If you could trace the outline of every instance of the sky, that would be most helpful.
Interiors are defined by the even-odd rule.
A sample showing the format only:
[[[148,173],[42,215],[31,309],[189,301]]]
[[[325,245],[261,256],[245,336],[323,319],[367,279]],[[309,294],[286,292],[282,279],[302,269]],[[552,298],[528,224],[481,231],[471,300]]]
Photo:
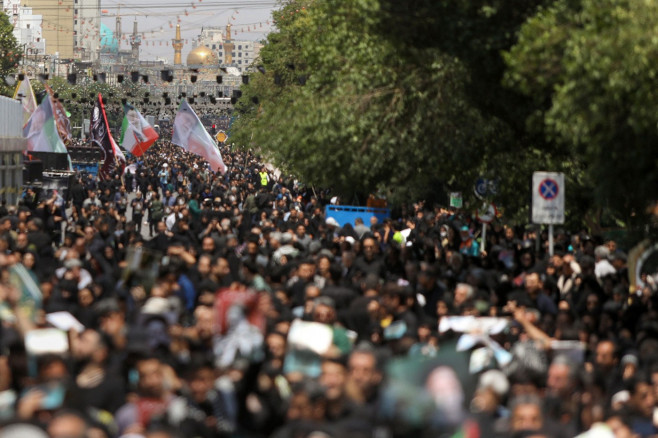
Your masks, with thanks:
[[[153,60],[164,57],[173,63],[173,49],[170,42],[175,36],[176,24],[180,24],[182,40],[187,40],[182,50],[182,57],[184,61],[188,53],[193,47],[193,40],[197,38],[203,26],[225,27],[230,21],[234,40],[263,40],[273,28],[271,16],[278,3],[276,0],[135,0],[129,2],[117,0],[101,0],[101,8],[103,12],[102,22],[114,31],[116,27],[116,15],[122,16],[122,34],[132,34],[134,20],[138,21],[138,33],[144,33],[139,55],[141,60]],[[127,40],[122,42],[121,49],[130,48]]]

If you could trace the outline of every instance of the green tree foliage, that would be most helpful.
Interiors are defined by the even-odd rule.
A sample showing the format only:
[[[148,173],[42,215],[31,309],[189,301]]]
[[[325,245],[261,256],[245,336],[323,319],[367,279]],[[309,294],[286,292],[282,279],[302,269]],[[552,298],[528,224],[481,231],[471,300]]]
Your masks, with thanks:
[[[395,0],[380,0],[381,8],[380,35],[398,46],[400,56],[415,56],[418,49],[435,48],[458,59],[467,66],[469,73],[468,88],[472,103],[487,114],[503,120],[516,130],[515,135],[523,134],[523,129],[518,130],[519,116],[526,108],[524,100],[512,90],[503,87],[501,82],[506,66],[499,52],[509,49],[516,41],[517,30],[540,6],[551,3],[555,0],[410,0],[402,2]]]
[[[505,211],[505,218],[527,222],[531,173],[537,170],[565,171],[567,180],[567,221],[576,220],[571,225],[580,225],[582,218],[589,217],[594,204],[589,190],[574,189],[583,186],[582,166],[569,158],[568,150],[558,147],[539,132],[527,129],[526,118],[535,111],[535,102],[514,88],[506,87],[503,83],[506,65],[501,54],[515,45],[519,28],[542,7],[552,4],[554,0],[412,0],[401,2],[394,0],[380,0],[382,17],[380,24],[380,35],[397,45],[400,56],[413,57],[428,48],[434,48],[459,60],[469,72],[464,78],[468,102],[496,127],[494,131],[486,133],[487,140],[481,160],[470,164],[477,168],[477,173],[499,181],[499,193],[491,199]],[[472,184],[471,178],[460,179],[465,185]],[[469,129],[480,129],[476,126]]]
[[[8,17],[4,12],[0,12],[0,94],[8,96],[12,96],[15,88],[6,84],[4,78],[11,73],[15,73],[22,56],[21,48],[18,44],[13,34],[13,26],[10,22]]]
[[[528,129],[541,134],[564,150],[575,167],[581,169],[582,187],[591,188],[596,206],[603,207],[622,220],[643,218],[648,202],[655,201],[658,182],[658,95],[655,83],[658,67],[658,5],[651,1],[616,0],[589,0],[575,1],[561,0],[541,10],[522,27],[517,44],[504,55],[509,69],[504,80],[508,86],[519,90],[532,99],[534,109],[526,118]]]
[[[473,208],[473,184],[479,175],[499,180],[499,194],[492,200],[505,211],[505,217],[527,221],[531,173],[536,170],[579,170],[565,158],[564,151],[554,147],[541,135],[525,129],[526,114],[535,108],[532,99],[502,85],[505,64],[500,52],[513,46],[517,29],[547,0],[500,2],[473,0],[448,1],[414,0],[407,2],[388,0],[311,1],[288,3],[275,14],[278,31],[271,34],[260,55],[266,73],[253,76],[238,105],[238,119],[232,129],[234,142],[259,149],[281,168],[294,171],[306,182],[337,188],[351,200],[352,193],[364,194],[383,189],[395,200],[425,198],[447,202],[446,191],[462,191]],[[582,210],[592,203],[575,190],[567,192],[568,204]],[[580,177],[577,171],[568,174],[570,184]]]
[[[290,2],[274,15],[279,30],[270,35],[260,54],[266,73],[253,75],[238,105],[238,119],[232,129],[235,143],[258,148],[279,167],[293,171],[309,183],[332,187],[349,197],[382,190],[395,198],[412,197],[436,198],[444,189],[472,187],[488,143],[499,127],[496,121],[484,117],[467,99],[468,70],[459,60],[432,47],[416,49],[414,56],[402,56],[397,45],[379,34],[381,14],[378,0]]]

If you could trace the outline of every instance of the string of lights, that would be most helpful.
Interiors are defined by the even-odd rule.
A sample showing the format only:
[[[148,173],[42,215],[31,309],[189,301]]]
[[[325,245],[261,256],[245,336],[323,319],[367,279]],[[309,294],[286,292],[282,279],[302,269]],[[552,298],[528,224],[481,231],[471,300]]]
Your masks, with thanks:
[[[42,38],[41,51],[44,43],[49,47],[55,46],[60,53],[66,53],[62,59],[98,59],[98,53],[105,53],[106,58],[113,56],[124,61],[132,49],[134,59],[140,59],[134,53],[136,41],[144,57],[141,61],[154,60],[160,62],[172,56],[166,47],[174,47],[174,42],[184,47],[195,47],[206,44],[211,50],[217,50],[213,33],[231,26],[232,40],[248,42],[259,41],[275,28],[278,18],[272,15],[275,6],[280,5],[278,1],[258,0],[237,2],[228,0],[195,0],[164,2],[153,0],[138,0],[136,4],[105,0],[94,7],[83,2],[75,5],[72,0],[58,0],[39,8],[34,12],[43,18],[35,42]],[[181,38],[173,42],[173,30],[180,25]],[[263,8],[269,9],[266,14],[248,11]],[[70,37],[74,44],[74,54],[70,55]],[[132,33],[130,29],[133,20],[138,23]],[[89,53],[97,53],[96,58],[89,58]],[[208,33],[203,33],[203,28],[210,29]],[[35,50],[33,45],[29,45],[31,50]]]
[[[144,45],[165,43],[169,41],[170,37],[166,35],[165,26],[173,29],[176,24],[181,24],[181,30],[185,32],[199,29],[203,24],[208,22],[207,12],[200,11],[187,14],[185,17],[194,17],[199,16],[198,20],[183,20],[180,15],[176,15],[174,20],[168,20],[166,24],[152,26],[139,32],[139,36],[144,40]],[[100,30],[90,32],[85,30],[85,21],[97,21],[99,18],[79,18],[74,14],[74,19],[81,21],[81,31],[77,31],[69,26],[58,25],[59,17],[55,16],[58,20],[48,19],[49,15],[45,14],[41,27],[45,30],[50,30],[62,33],[79,35],[82,39],[95,38],[102,38]],[[263,34],[268,33],[272,27],[270,20],[245,22],[235,22],[236,18],[234,14],[230,19],[235,35],[248,33]],[[126,13],[111,15],[103,14],[100,18],[131,18],[139,16],[168,17],[172,15],[165,13],[148,13]],[[123,42],[128,42],[129,38],[125,33],[120,40]],[[187,37],[183,44],[189,44],[194,41]],[[164,34],[159,39],[157,33]],[[224,11],[224,13],[232,12],[235,13],[234,11]]]
[[[253,2],[245,1],[206,1],[197,3],[193,2],[158,3],[157,9],[184,9],[188,7],[195,9],[201,8],[206,9],[242,9],[265,8],[272,8],[279,3],[275,1],[257,1]],[[154,4],[144,3],[120,3],[115,5],[109,5],[103,6],[103,10],[126,10],[149,9],[154,7]],[[40,10],[49,11],[49,10],[56,11],[61,10],[63,5],[62,2],[57,3],[53,3],[52,7],[48,5],[39,7]],[[73,6],[68,6],[80,10],[94,10],[98,8],[92,6],[78,5]],[[144,14],[152,15],[148,11]]]

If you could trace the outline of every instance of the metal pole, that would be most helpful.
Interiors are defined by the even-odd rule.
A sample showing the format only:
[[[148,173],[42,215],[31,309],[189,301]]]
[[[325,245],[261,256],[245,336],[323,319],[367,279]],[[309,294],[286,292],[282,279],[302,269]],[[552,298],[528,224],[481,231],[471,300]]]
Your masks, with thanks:
[[[536,227],[535,246],[535,254],[538,256],[540,254],[541,246],[541,224],[537,224]]]
[[[482,225],[482,237],[481,254],[483,254],[485,252],[486,248],[486,237],[487,225],[488,224],[484,223]]]
[[[551,256],[551,258],[554,254],[554,250],[553,233],[553,224],[549,224],[549,256]]]

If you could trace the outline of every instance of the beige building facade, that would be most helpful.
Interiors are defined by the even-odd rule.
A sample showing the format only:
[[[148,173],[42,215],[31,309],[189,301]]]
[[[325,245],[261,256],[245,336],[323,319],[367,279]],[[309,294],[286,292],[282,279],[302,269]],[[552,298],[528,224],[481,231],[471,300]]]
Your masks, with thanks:
[[[24,6],[31,7],[34,14],[38,14],[42,16],[42,31],[46,44],[45,50],[47,55],[54,56],[58,54],[59,60],[74,58],[75,29],[74,26],[75,6],[75,0],[24,0]]]

